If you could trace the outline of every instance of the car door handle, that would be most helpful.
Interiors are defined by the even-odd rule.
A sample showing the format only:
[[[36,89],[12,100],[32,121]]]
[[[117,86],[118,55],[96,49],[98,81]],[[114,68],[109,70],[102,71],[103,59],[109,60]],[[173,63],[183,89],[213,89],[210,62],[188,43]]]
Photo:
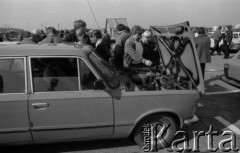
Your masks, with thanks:
[[[42,110],[47,108],[48,106],[49,108],[49,104],[47,103],[34,103],[32,104],[33,108],[37,109],[41,109]]]

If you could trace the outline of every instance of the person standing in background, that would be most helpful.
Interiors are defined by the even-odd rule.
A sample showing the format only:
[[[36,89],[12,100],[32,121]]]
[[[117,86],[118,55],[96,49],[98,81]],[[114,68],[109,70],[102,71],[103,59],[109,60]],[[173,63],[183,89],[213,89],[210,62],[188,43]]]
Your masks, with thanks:
[[[37,44],[52,43],[61,43],[62,41],[62,40],[58,35],[57,37],[57,32],[55,28],[53,27],[48,27],[46,31],[47,35],[48,36]]]
[[[110,35],[108,34],[106,29],[104,29],[106,28],[102,29],[101,33],[102,31],[102,41],[106,44],[109,51],[110,51],[111,47],[111,42]]]
[[[103,59],[107,62],[109,62],[110,54],[110,52],[105,42],[103,41],[101,31],[99,30],[94,30],[91,35],[92,37],[91,39],[93,44],[95,44],[95,50],[94,48],[95,53],[96,53]]]
[[[205,69],[206,63],[210,63],[211,62],[210,49],[210,43],[211,43],[210,39],[205,33],[205,29],[202,27],[200,27],[197,32],[198,32],[198,36],[195,38],[195,42],[197,51],[199,58],[201,68],[203,77],[203,81],[204,79],[205,73]]]
[[[119,35],[116,39],[115,46],[114,55],[115,65],[117,69],[123,69],[123,60],[124,50],[124,46],[126,41],[131,35],[131,33],[126,30],[125,29],[125,25],[121,24],[119,24],[119,26],[118,24],[116,28],[118,31]]]
[[[220,54],[221,56],[221,51],[219,47],[219,44],[222,38],[221,29],[222,27],[221,26],[217,28],[217,29],[213,34],[214,43],[214,47],[212,51],[211,50],[211,55],[213,55],[216,50],[219,56]]]
[[[63,42],[67,42],[71,43],[72,42],[83,45],[84,44],[91,45],[92,47],[92,44],[90,40],[90,37],[85,33],[86,31],[86,23],[82,20],[78,20],[74,21],[74,31],[73,29],[72,33],[67,34],[63,39]]]
[[[229,57],[229,48],[232,41],[232,36],[233,38],[232,34],[233,35],[231,30],[230,27],[231,26],[229,26],[225,27],[225,29],[226,31],[224,37],[223,38],[224,52],[224,59],[230,58]]]

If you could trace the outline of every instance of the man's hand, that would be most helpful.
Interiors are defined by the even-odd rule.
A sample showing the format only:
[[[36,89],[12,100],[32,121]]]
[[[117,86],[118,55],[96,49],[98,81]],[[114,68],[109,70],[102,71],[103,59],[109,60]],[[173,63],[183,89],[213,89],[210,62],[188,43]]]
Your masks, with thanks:
[[[148,60],[145,60],[144,64],[147,66],[151,66],[152,65],[152,61]]]

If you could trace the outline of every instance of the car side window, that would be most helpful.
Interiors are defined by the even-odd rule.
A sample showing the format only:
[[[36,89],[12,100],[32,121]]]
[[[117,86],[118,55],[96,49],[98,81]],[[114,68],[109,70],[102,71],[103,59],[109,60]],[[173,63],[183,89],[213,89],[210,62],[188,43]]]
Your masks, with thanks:
[[[79,59],[79,66],[80,74],[81,86],[81,90],[94,90],[94,83],[97,79],[96,77],[87,64],[81,59]]]
[[[2,58],[4,59],[0,59],[0,94],[7,93],[26,93],[25,80],[25,67],[24,58]]]
[[[54,58],[51,57],[47,58],[31,58],[32,77],[33,89],[34,92],[44,92],[63,91],[79,91],[79,78],[78,73],[77,58]]]

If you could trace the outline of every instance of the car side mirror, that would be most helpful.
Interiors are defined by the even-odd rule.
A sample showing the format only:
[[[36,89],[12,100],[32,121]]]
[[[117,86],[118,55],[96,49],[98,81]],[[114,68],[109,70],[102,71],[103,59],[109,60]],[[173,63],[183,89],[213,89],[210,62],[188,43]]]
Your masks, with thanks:
[[[97,89],[104,90],[106,88],[103,82],[104,81],[100,79],[96,79],[98,80],[94,81],[94,90],[99,90]]]

